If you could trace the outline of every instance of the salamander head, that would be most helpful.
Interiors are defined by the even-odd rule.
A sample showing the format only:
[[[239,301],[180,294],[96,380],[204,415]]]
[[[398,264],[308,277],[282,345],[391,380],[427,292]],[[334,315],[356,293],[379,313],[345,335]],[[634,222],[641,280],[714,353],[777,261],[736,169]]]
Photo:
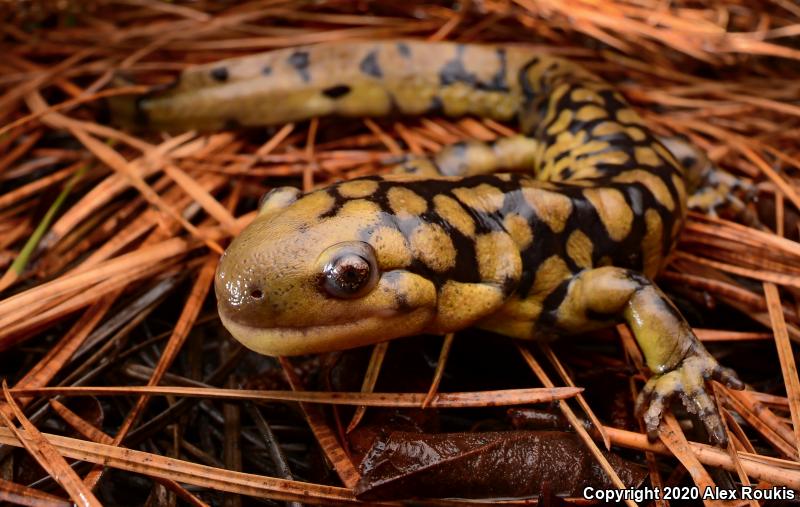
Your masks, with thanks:
[[[343,198],[342,194],[326,189],[299,196],[299,191],[287,187],[275,190],[266,196],[258,216],[232,243],[219,262],[215,285],[219,311],[223,323],[236,339],[252,350],[269,355],[293,355],[349,348],[422,332],[434,318],[436,313],[436,289],[429,280],[407,269],[412,261],[407,245],[391,214],[382,211],[376,203],[360,197]],[[361,190],[351,182],[348,192],[352,195],[365,197],[375,181],[363,180]]]

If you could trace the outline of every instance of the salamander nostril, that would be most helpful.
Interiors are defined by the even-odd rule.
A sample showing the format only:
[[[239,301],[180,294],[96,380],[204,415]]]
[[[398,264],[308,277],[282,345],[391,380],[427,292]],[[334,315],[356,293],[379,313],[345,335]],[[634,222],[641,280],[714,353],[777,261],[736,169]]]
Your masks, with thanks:
[[[262,299],[264,295],[263,293],[264,292],[259,289],[254,289],[250,291],[250,296],[255,299]]]

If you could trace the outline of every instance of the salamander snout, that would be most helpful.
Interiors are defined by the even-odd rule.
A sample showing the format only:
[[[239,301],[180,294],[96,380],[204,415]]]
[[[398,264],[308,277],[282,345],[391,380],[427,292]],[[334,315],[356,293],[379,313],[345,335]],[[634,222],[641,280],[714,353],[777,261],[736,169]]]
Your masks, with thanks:
[[[220,260],[217,270],[215,281],[215,290],[220,311],[244,324],[253,325],[260,325],[269,311],[268,291],[263,281],[256,277],[252,271],[247,269],[241,269],[241,263],[233,256],[225,254]]]

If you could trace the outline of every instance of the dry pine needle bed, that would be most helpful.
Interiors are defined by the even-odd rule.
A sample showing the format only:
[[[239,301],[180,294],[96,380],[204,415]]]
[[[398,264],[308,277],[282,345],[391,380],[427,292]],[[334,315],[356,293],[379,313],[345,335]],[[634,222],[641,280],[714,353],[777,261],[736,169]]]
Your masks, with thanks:
[[[465,474],[487,473],[468,456],[492,457],[519,444],[522,454],[542,456],[549,445],[604,471],[582,479],[612,488],[640,482],[654,486],[800,488],[800,387],[792,346],[800,336],[800,7],[791,0],[716,0],[705,2],[646,0],[479,0],[454,3],[253,0],[171,3],[148,0],[5,3],[0,24],[0,345],[0,378],[5,378],[0,413],[0,500],[29,505],[175,505],[374,502],[415,492],[420,496],[460,496]],[[749,385],[744,392],[713,385],[729,436],[727,449],[700,443],[696,426],[667,416],[658,442],[647,442],[632,405],[646,375],[641,354],[627,326],[549,345],[521,344],[473,330],[446,337],[413,338],[350,352],[276,360],[244,350],[220,325],[211,289],[220,253],[254,216],[260,196],[270,188],[290,184],[306,190],[382,171],[401,154],[432,154],[466,138],[488,141],[514,133],[513,126],[474,118],[323,119],[271,128],[161,134],[122,130],[111,124],[106,99],[164,84],[191,65],[301,44],[386,38],[521,43],[576,61],[616,85],[658,135],[683,137],[704,151],[713,163],[757,187],[744,212],[734,217],[691,214],[670,264],[657,281],[679,306],[708,348]],[[451,460],[432,466],[441,484],[431,484],[422,472],[384,478],[380,466],[358,468],[376,439],[395,449],[420,439],[425,446],[447,445],[459,449]],[[548,480],[527,492],[528,502],[554,501],[560,486]],[[553,445],[534,431],[543,428],[575,431]],[[527,476],[546,476],[564,462],[544,459]],[[500,469],[497,482],[521,469]],[[456,500],[427,500],[431,505],[457,504]],[[435,434],[457,434],[442,444]]]

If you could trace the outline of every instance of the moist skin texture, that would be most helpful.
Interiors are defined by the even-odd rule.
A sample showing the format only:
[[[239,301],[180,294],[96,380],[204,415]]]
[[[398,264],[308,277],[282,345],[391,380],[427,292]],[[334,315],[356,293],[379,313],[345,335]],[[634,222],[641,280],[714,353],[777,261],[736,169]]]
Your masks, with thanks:
[[[704,381],[713,378],[740,389],[741,382],[706,351],[678,311],[651,280],[663,265],[685,220],[687,197],[684,169],[612,87],[574,64],[520,47],[389,41],[331,44],[282,50],[195,67],[184,72],[171,88],[150,93],[133,104],[117,103],[116,112],[144,126],[171,130],[270,125],[325,115],[364,116],[442,114],[450,116],[475,115],[502,121],[518,119],[520,134],[488,143],[457,143],[431,158],[409,158],[389,175],[346,181],[303,195],[295,189],[279,188],[266,197],[256,220],[232,243],[218,265],[216,289],[222,321],[234,336],[252,350],[271,355],[305,354],[353,347],[417,333],[447,333],[472,325],[524,340],[571,334],[628,322],[654,375],[645,386],[639,404],[651,436],[655,434],[663,411],[675,394],[704,422],[712,438],[721,443],[726,437]],[[340,287],[329,279],[343,269]]]

